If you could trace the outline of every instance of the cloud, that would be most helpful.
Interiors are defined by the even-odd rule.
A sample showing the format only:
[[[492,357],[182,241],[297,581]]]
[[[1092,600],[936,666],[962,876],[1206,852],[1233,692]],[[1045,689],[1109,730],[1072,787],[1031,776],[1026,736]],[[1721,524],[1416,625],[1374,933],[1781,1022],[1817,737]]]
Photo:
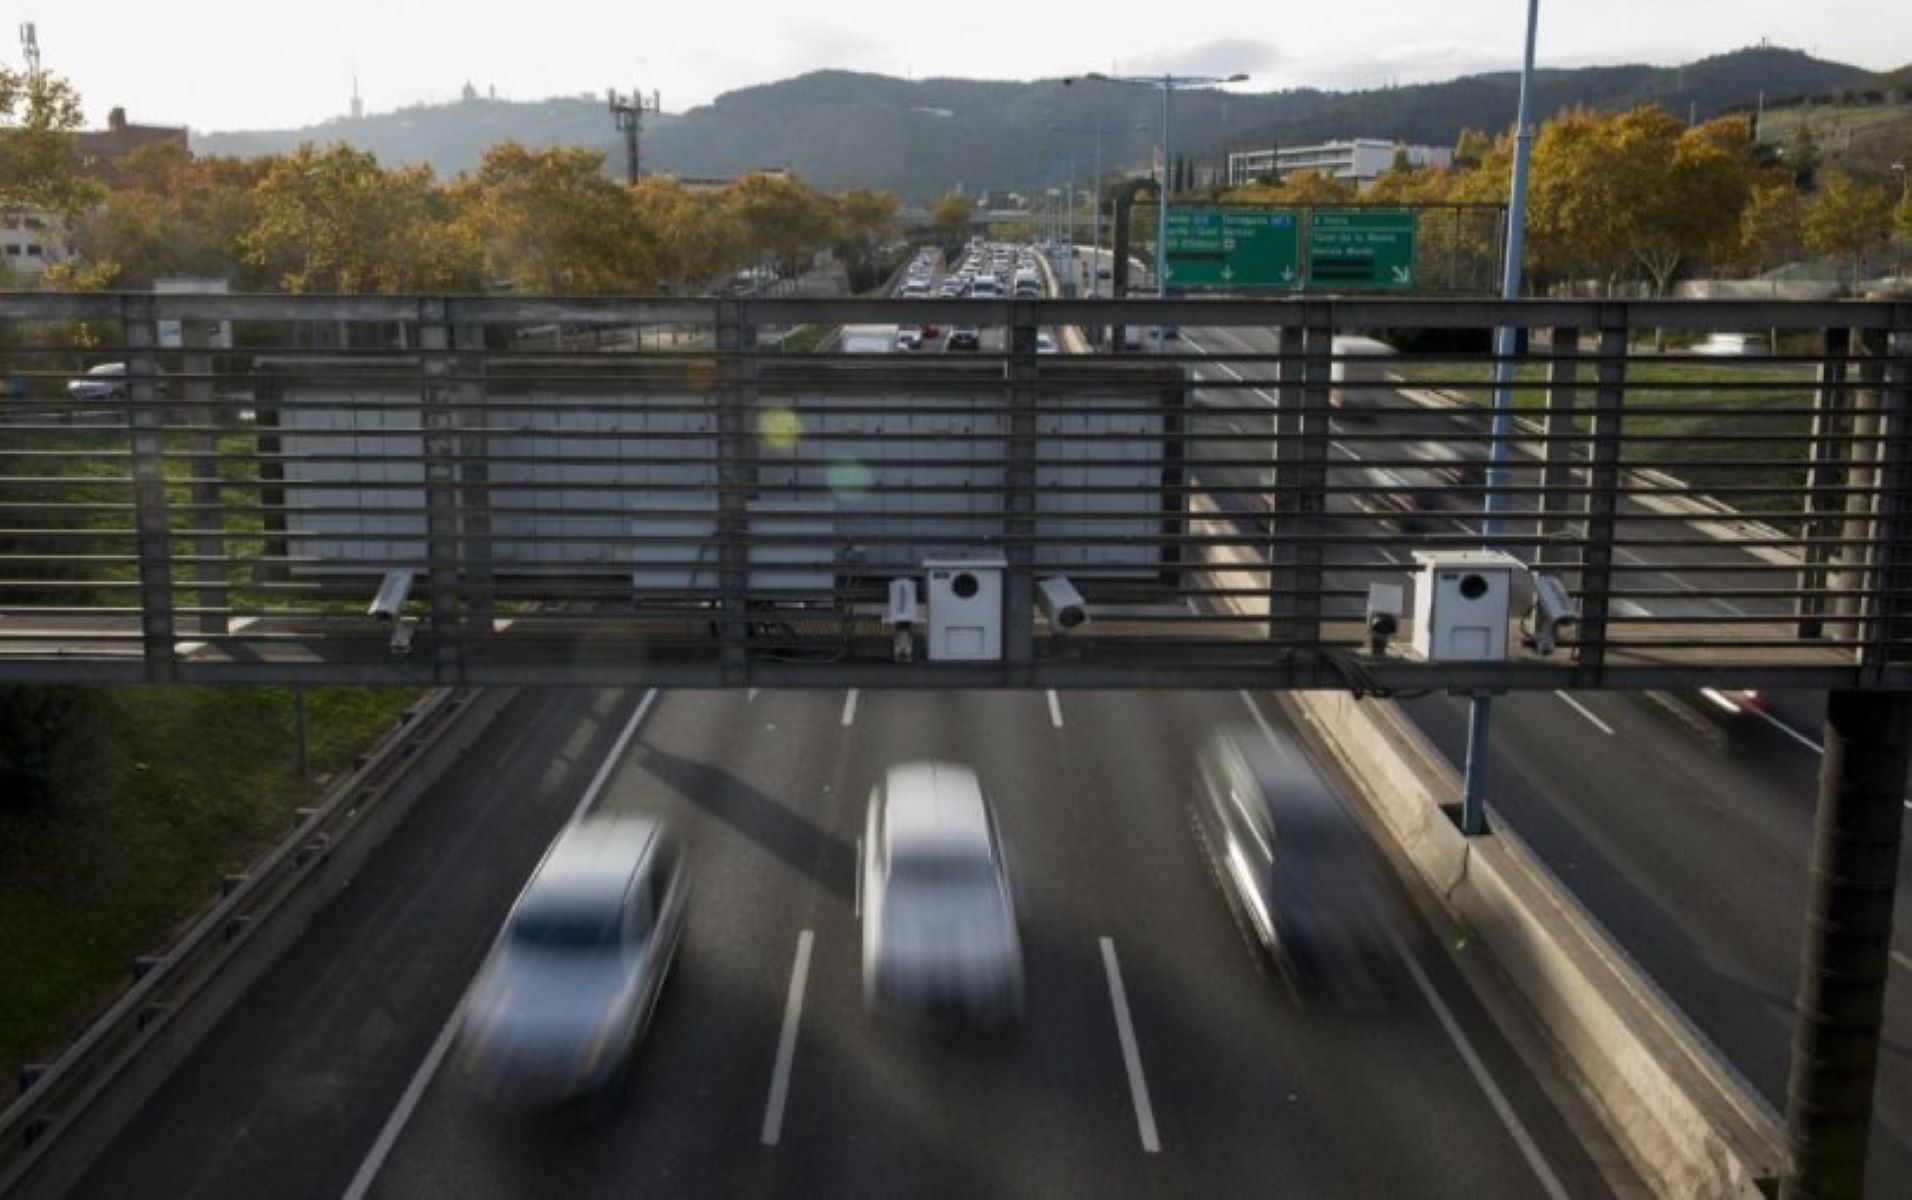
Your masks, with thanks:
[[[861,30],[806,18],[801,21],[786,21],[780,28],[780,52],[774,58],[793,74],[825,67],[867,68],[890,61],[895,54],[883,41]]]
[[[1257,78],[1277,69],[1285,60],[1273,43],[1243,38],[1224,37],[1188,46],[1123,58],[1120,65],[1122,73],[1149,74],[1165,73],[1222,76],[1244,73]]]

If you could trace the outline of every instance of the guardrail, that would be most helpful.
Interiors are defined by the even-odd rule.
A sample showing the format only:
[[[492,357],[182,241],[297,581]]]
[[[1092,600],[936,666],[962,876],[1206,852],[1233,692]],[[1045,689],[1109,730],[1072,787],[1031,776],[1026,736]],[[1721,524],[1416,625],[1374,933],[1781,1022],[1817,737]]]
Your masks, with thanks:
[[[0,1113],[0,1194],[60,1194],[90,1159],[89,1149],[108,1140],[162,1082],[173,1066],[303,928],[308,919],[403,815],[434,769],[441,768],[466,741],[447,736],[462,726],[470,737],[511,694],[438,691],[408,710],[397,724],[316,807],[298,810],[292,835],[242,873],[224,878],[221,898],[164,953],[134,960],[132,984],[54,1062],[21,1070],[22,1094]],[[433,751],[429,770],[418,770]]]

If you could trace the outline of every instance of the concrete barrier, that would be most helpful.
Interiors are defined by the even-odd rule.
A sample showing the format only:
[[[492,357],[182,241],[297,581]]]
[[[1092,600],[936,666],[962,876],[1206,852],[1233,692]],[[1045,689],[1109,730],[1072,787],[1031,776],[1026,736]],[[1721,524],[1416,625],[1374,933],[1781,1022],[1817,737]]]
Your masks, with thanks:
[[[1455,920],[1485,947],[1578,1075],[1576,1080],[1638,1172],[1658,1194],[1675,1197],[1760,1197],[1776,1178],[1783,1158],[1781,1119],[1581,906],[1524,843],[1490,818],[1491,834],[1468,841],[1440,806],[1460,793],[1458,774],[1393,704],[1334,692],[1294,693],[1299,708],[1359,790],[1359,797]]]

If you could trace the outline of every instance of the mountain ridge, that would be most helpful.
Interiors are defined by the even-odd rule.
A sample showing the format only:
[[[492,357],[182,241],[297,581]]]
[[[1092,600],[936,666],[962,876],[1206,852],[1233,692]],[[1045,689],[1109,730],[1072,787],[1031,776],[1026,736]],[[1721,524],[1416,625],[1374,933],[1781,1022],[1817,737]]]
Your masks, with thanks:
[[[786,167],[825,191],[867,184],[923,202],[957,185],[970,191],[1056,186],[1066,179],[1071,155],[1077,180],[1089,178],[1092,138],[1052,133],[1051,127],[1105,125],[1104,169],[1139,168],[1152,161],[1159,98],[1153,90],[1092,82],[906,79],[831,69],[732,90],[688,111],[646,117],[642,161],[645,171],[726,178],[751,169]],[[1175,99],[1175,154],[1218,165],[1228,151],[1362,136],[1450,146],[1462,129],[1502,129],[1511,124],[1519,76],[1497,71],[1442,82],[1339,92],[1302,88],[1260,93],[1181,91]],[[194,134],[197,153],[250,155],[292,149],[302,141],[346,141],[390,163],[428,162],[443,176],[474,168],[485,147],[510,139],[533,145],[582,145],[605,152],[608,172],[621,173],[624,147],[601,101],[573,96],[526,102],[471,98],[293,129]],[[1753,47],[1669,68],[1635,64],[1537,70],[1535,111],[1544,117],[1577,104],[1606,110],[1654,101],[1681,116],[1705,118],[1755,102],[1857,86],[1872,76],[1862,69],[1775,47]]]

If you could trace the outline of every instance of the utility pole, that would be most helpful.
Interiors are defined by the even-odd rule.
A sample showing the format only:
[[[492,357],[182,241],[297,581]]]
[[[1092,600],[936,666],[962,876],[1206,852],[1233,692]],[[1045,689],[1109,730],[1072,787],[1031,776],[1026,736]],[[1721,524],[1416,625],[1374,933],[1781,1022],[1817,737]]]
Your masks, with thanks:
[[[625,135],[627,166],[627,183],[634,185],[639,181],[642,119],[645,113],[661,113],[660,95],[655,89],[648,99],[636,90],[627,97],[610,88],[607,93],[608,106],[618,130]]]
[[[35,24],[31,20],[21,24],[19,30],[27,79],[31,82],[37,82],[41,74],[41,60]]]

